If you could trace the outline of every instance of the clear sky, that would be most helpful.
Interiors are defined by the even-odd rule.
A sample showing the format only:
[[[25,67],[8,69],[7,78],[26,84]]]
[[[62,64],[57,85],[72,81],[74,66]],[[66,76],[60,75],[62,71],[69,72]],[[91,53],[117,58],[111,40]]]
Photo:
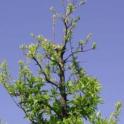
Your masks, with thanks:
[[[103,115],[107,116],[113,111],[115,102],[121,100],[124,104],[124,0],[87,0],[87,3],[81,8],[76,13],[81,16],[81,20],[76,29],[74,39],[84,38],[89,32],[93,32],[93,38],[97,43],[97,48],[95,51],[87,53],[84,56],[83,54],[81,60],[85,62],[82,64],[90,75],[95,76],[101,83],[103,87],[101,94],[104,100],[104,104],[100,105],[100,109],[103,113]],[[23,55],[20,49],[19,50],[19,45],[23,43],[31,43],[32,39],[29,34],[32,32],[35,34],[42,34],[47,37],[51,39],[51,15],[49,12],[49,7],[53,5],[57,7],[59,11],[61,6],[60,0],[0,0],[0,61],[7,60],[9,64],[10,71],[14,77],[16,76],[18,71],[18,63],[17,65],[19,59],[23,59]],[[0,86],[0,118],[7,121],[7,124],[29,124],[24,118],[24,113],[15,105],[10,97],[2,86]],[[124,124],[124,107],[121,113],[119,124]],[[60,36],[59,30],[58,32],[56,36]],[[62,26],[58,26],[59,28]]]

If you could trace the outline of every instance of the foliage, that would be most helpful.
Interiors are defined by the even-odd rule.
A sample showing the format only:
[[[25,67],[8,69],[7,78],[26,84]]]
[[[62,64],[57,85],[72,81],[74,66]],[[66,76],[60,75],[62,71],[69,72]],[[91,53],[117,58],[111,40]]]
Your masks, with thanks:
[[[84,1],[80,0],[79,2],[78,0],[74,3],[70,1],[66,2],[66,6],[64,14],[58,14],[54,8],[52,8],[53,15],[61,19],[63,23],[64,27],[64,32],[63,41],[58,44],[54,41],[49,40],[41,35],[37,36],[33,34],[32,35],[36,42],[28,45],[22,45],[21,48],[24,52],[25,56],[33,62],[33,64],[36,64],[37,72],[38,73],[34,73],[29,65],[22,61],[19,61],[19,71],[18,78],[13,81],[8,71],[7,63],[5,62],[1,63],[0,68],[0,81],[6,89],[17,105],[20,108],[24,111],[25,117],[29,119],[32,124],[83,124],[84,120],[88,120],[91,124],[116,124],[117,122],[121,104],[119,102],[116,106],[116,109],[109,119],[102,119],[100,112],[98,115],[97,108],[98,104],[102,102],[100,95],[101,87],[100,83],[97,79],[93,77],[88,75],[84,69],[80,66],[79,57],[79,53],[83,53],[96,48],[96,43],[92,42],[91,38],[93,34],[89,34],[86,38],[79,41],[75,47],[72,47],[73,43],[72,44],[73,31],[77,23],[81,19],[78,17],[74,17],[74,11],[80,6],[84,4]]]

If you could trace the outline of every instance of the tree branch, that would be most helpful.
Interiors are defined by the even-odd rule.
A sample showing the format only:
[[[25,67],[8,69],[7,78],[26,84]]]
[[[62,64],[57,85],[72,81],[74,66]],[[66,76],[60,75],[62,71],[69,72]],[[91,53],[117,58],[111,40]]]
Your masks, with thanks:
[[[44,75],[47,82],[48,83],[53,85],[57,87],[58,89],[58,84],[50,80],[47,75],[43,70],[41,65],[35,57],[33,57],[33,59],[36,63],[40,69],[43,75]]]
[[[63,23],[65,27],[65,32],[64,37],[68,36],[67,35],[68,27],[66,22],[66,18],[67,17],[63,18]],[[66,39],[64,42],[64,44],[62,50],[61,56],[63,56],[65,52],[67,41]]]
[[[67,58],[65,58],[64,62],[66,62],[69,58],[78,53],[87,52],[93,49],[91,48],[84,50],[80,50],[73,52],[70,54],[69,54]]]

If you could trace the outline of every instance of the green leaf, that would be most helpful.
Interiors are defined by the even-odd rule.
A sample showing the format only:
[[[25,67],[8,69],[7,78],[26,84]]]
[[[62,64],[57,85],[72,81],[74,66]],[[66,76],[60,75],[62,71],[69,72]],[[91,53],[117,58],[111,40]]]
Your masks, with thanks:
[[[92,47],[92,49],[96,49],[96,42],[93,42]]]

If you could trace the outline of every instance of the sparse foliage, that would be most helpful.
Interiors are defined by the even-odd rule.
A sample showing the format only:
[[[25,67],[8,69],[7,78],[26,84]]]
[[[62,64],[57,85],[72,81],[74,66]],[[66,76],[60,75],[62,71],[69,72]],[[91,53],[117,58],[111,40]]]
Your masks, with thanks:
[[[24,52],[25,56],[33,62],[37,69],[37,73],[34,74],[33,70],[31,69],[29,65],[22,61],[19,61],[19,70],[18,79],[14,80],[13,81],[8,71],[7,63],[5,62],[1,63],[0,68],[0,81],[13,99],[17,106],[23,110],[26,118],[30,120],[31,124],[83,124],[84,120],[88,120],[92,124],[117,124],[118,116],[120,109],[121,104],[119,102],[116,106],[116,109],[109,119],[103,119],[100,113],[97,112],[97,108],[98,104],[100,104],[102,100],[99,94],[101,90],[101,85],[97,79],[88,75],[84,69],[82,68],[78,58],[79,57],[79,53],[83,53],[96,48],[96,43],[92,42],[92,34],[89,34],[86,38],[79,41],[75,47],[73,47],[72,39],[73,33],[74,28],[76,27],[77,23],[80,19],[80,17],[74,17],[73,13],[74,13],[76,9],[86,2],[82,0],[69,0],[63,1],[65,6],[66,5],[64,14],[59,14],[52,6],[51,10],[56,18],[60,18],[63,23],[64,29],[64,33],[63,40],[59,43],[55,43],[57,42],[48,39],[41,35],[37,36],[33,34],[32,35],[36,42],[28,45],[22,45],[21,48]]]

